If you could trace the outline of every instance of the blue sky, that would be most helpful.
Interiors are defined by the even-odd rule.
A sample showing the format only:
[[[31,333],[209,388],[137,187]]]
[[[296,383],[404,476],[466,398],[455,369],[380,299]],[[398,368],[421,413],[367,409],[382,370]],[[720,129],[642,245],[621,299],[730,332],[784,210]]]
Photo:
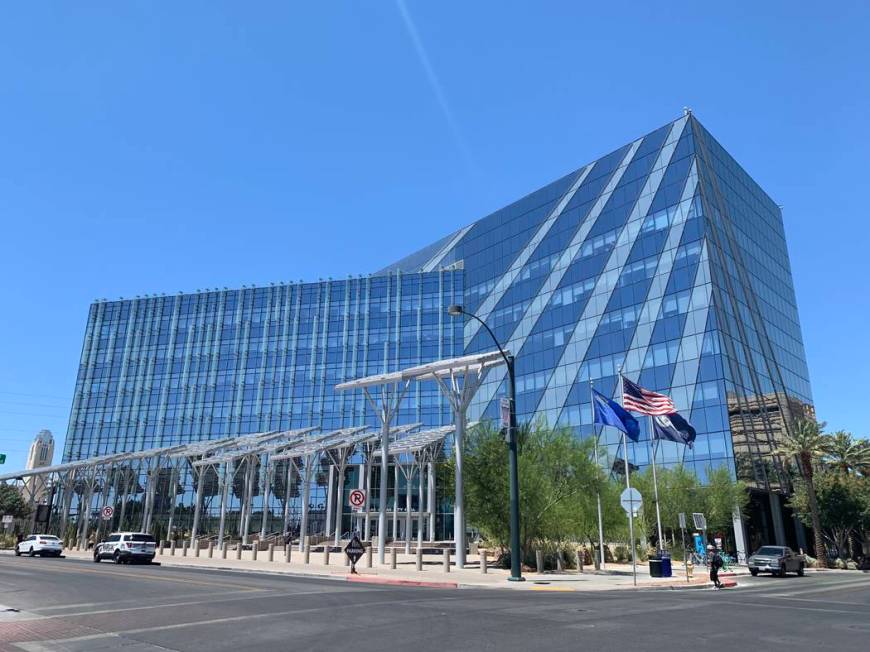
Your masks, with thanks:
[[[870,435],[870,418],[864,408],[870,352],[864,336],[870,311],[867,290],[869,241],[867,200],[870,12],[866,3],[737,2],[715,8],[683,3],[429,2],[353,3],[27,3],[5,6],[0,15],[0,267],[0,450],[9,454],[5,470],[19,469],[35,431],[47,426],[63,439],[89,303],[96,298],[342,276],[375,270],[676,117],[686,105],[783,207],[817,411],[831,426]]]

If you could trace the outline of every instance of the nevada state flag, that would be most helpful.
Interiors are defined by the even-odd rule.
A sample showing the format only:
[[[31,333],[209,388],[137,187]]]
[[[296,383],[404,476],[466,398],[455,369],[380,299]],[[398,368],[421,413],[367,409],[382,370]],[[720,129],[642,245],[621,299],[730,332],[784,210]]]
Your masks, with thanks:
[[[689,422],[683,418],[680,414],[674,412],[669,414],[652,416],[653,428],[652,438],[667,440],[684,444],[691,448],[696,437],[696,432]]]

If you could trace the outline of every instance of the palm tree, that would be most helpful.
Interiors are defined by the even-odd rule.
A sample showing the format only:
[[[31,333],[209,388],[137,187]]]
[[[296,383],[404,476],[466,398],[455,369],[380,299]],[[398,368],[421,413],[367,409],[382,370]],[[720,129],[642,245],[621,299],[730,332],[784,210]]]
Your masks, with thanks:
[[[808,501],[810,509],[814,533],[814,540],[815,556],[820,567],[826,567],[827,563],[817,498],[813,480],[814,469],[813,464],[814,460],[820,459],[828,452],[830,437],[823,432],[826,424],[817,422],[813,419],[800,418],[793,421],[791,427],[776,452],[780,455],[797,460],[799,470],[806,484]]]
[[[865,440],[855,439],[851,433],[841,430],[830,436],[826,458],[831,465],[843,474],[860,471],[870,466],[870,444]]]

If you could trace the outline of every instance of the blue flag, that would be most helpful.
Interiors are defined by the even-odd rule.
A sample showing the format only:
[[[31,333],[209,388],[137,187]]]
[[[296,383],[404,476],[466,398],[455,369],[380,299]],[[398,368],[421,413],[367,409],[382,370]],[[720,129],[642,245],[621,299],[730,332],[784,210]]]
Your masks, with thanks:
[[[593,389],[592,392],[593,399],[594,419],[595,424],[607,425],[615,427],[625,433],[631,439],[636,442],[639,438],[640,431],[638,421],[629,413],[625,410],[616,402],[610,399]]]
[[[662,439],[684,444],[691,448],[696,437],[696,432],[689,422],[683,418],[680,414],[674,412],[669,414],[656,416],[652,417],[653,429],[652,437],[655,439]]]

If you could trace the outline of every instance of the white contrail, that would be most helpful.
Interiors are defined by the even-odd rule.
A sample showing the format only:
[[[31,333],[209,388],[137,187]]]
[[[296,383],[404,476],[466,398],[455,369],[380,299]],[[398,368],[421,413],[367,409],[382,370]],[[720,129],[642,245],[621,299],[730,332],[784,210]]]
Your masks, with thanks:
[[[396,0],[397,7],[402,18],[438,103],[446,119],[453,136],[469,171],[474,173],[474,167],[470,151],[459,129],[447,99],[417,31],[416,27],[405,5],[404,0]]]

